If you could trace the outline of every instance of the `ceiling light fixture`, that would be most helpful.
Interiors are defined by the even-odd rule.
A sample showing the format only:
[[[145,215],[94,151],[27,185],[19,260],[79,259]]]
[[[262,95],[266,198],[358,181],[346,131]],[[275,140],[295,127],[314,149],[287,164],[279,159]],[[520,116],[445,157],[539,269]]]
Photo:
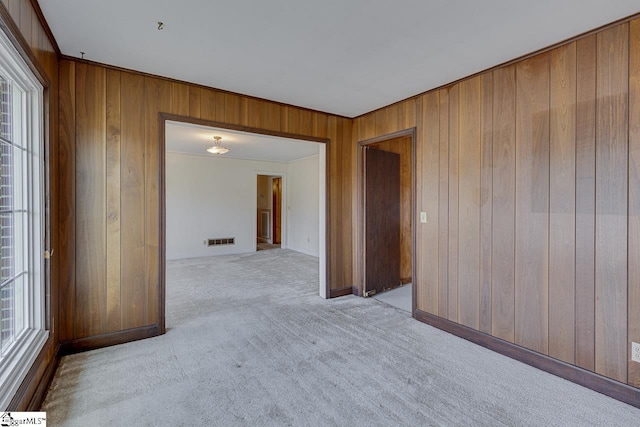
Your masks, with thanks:
[[[224,147],[220,145],[220,140],[223,138],[219,136],[214,136],[214,146],[210,147],[206,151],[212,154],[224,154],[230,151],[229,149]]]

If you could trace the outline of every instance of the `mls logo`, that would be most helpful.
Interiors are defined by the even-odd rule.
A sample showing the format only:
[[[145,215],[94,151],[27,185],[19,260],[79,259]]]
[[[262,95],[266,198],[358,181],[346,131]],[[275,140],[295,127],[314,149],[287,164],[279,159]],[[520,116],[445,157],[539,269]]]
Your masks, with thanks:
[[[0,427],[27,426],[31,426],[35,425],[43,427],[46,427],[46,412],[3,412],[0,418]]]
[[[3,427],[8,427],[12,426],[14,420],[9,412],[5,412],[0,418],[0,426]]]

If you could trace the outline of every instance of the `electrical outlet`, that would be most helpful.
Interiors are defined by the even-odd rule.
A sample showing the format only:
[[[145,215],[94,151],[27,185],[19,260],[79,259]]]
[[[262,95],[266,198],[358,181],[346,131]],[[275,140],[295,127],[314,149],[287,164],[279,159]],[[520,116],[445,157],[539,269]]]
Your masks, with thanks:
[[[632,342],[632,361],[634,361],[640,363],[640,343]]]

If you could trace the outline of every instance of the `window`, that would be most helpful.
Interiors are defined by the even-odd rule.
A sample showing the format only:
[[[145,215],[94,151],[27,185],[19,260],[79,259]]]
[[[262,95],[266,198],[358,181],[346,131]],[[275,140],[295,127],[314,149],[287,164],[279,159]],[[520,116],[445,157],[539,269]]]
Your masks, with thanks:
[[[45,328],[45,311],[43,270],[44,236],[42,133],[43,88],[3,32],[0,31],[0,292],[0,411],[5,409],[21,383],[47,338],[48,334]]]

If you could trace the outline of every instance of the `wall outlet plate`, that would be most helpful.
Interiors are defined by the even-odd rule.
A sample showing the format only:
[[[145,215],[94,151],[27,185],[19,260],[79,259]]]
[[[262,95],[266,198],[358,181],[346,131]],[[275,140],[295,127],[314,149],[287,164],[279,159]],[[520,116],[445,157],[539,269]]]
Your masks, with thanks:
[[[640,363],[640,343],[632,342],[632,361]]]

